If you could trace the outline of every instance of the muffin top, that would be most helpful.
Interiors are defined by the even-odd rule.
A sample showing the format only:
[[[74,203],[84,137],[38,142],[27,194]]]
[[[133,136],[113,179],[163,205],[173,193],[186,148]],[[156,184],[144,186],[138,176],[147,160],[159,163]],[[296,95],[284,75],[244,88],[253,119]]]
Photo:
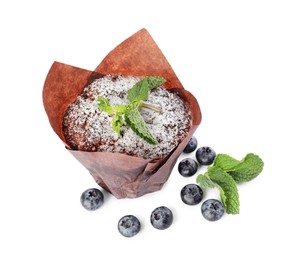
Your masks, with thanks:
[[[112,129],[112,116],[100,110],[97,103],[98,97],[102,96],[108,100],[112,106],[129,103],[127,96],[128,90],[143,77],[126,76],[118,75],[108,75],[103,77],[96,79],[84,88],[80,96],[69,106],[65,112],[63,122],[63,132],[67,143],[71,149],[76,150],[94,152],[107,152],[122,153],[133,156],[141,157],[145,159],[158,159],[167,156],[187,135],[190,128],[191,120],[189,109],[177,93],[166,90],[163,86],[159,86],[153,89],[145,102],[159,109],[159,112],[140,106],[139,111],[152,135],[159,142],[156,145],[150,144],[137,135],[126,125],[121,126],[122,136],[120,136]]]

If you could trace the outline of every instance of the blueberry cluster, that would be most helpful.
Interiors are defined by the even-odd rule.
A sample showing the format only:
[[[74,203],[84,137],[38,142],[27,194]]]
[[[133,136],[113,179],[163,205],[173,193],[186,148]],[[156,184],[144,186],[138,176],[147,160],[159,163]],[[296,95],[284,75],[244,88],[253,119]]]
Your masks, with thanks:
[[[196,155],[195,153],[196,160],[189,158],[183,159],[178,165],[178,170],[181,175],[185,177],[193,176],[197,171],[200,165],[211,165],[216,157],[215,151],[211,148],[207,146],[201,147],[197,149],[197,138],[192,137],[183,151],[185,153],[193,153],[196,149]],[[156,208],[151,212],[150,221],[153,227],[159,230],[164,230],[170,227],[173,222],[173,215],[171,210],[165,206],[161,206]],[[104,203],[104,195],[99,189],[91,188],[84,191],[81,196],[80,200],[83,207],[88,210],[93,211],[100,208]],[[126,237],[132,237],[139,233],[141,226],[139,219],[133,215],[124,215],[119,221],[117,226],[119,233]],[[201,211],[204,218],[210,221],[215,221],[220,219],[224,213],[224,209],[223,205],[219,200],[213,199],[208,199],[202,203]],[[181,190],[180,196],[183,202],[188,205],[197,205],[202,201],[204,193],[200,186],[196,184],[186,184]]]
[[[196,162],[194,159],[190,158],[183,159],[178,165],[178,170],[181,175],[185,177],[189,177],[194,175],[197,171],[200,165],[211,165],[215,159],[216,155],[215,151],[211,148],[207,146],[204,146],[197,149],[197,139],[193,136],[188,143],[186,147],[182,152],[190,154],[196,150],[195,156],[196,158]],[[222,217],[224,213],[224,209],[223,204],[218,200],[214,199],[210,199],[203,202],[201,209],[202,214],[204,218],[210,221],[214,221],[218,220]],[[199,204],[202,200],[203,196],[203,191],[198,185],[194,184],[187,184],[182,188],[181,193],[181,198],[184,203],[188,205],[195,205]]]
[[[153,210],[150,216],[150,221],[153,227],[159,230],[163,230],[169,228],[173,221],[173,216],[172,211],[168,208],[164,206],[160,206]],[[80,201],[82,205],[86,210],[93,211],[99,209],[104,203],[104,195],[99,189],[95,188],[91,188],[86,190],[81,194]],[[121,218],[118,223],[118,230],[123,236],[128,237],[132,237],[139,233],[141,226],[139,219],[133,215],[126,215]]]
[[[159,230],[163,230],[169,228],[171,225],[173,221],[173,216],[172,211],[168,208],[164,206],[160,206],[153,210],[150,216],[150,221],[153,227]],[[128,237],[132,237],[139,233],[141,227],[140,222],[136,216],[130,215],[126,215],[119,220],[118,225],[118,230],[123,236]]]

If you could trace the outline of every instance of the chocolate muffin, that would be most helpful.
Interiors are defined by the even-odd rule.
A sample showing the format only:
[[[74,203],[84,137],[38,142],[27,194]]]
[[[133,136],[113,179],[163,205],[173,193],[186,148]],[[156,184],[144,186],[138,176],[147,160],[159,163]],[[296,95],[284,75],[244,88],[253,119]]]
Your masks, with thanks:
[[[93,152],[103,152],[122,153],[133,156],[141,157],[145,159],[158,159],[163,158],[170,154],[187,135],[189,131],[191,123],[191,117],[189,109],[178,94],[168,90],[162,86],[157,87],[151,91],[146,102],[158,108],[160,112],[154,111],[144,107],[139,108],[139,111],[154,138],[159,142],[156,146],[148,143],[137,135],[126,125],[122,125],[122,136],[120,136],[112,129],[112,115],[109,115],[98,108],[97,102],[98,96],[102,96],[108,100],[111,105],[128,104],[127,95],[129,89],[143,77],[116,75],[108,75],[103,77],[96,79],[84,88],[80,96],[78,96],[74,102],[70,104],[64,114],[63,123],[63,133],[67,143],[71,149],[75,150]]]

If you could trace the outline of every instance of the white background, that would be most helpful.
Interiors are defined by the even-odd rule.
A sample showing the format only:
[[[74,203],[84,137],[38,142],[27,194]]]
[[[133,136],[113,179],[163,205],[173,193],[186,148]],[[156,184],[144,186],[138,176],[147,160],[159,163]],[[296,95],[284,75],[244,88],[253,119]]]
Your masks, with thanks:
[[[83,1],[44,1],[0,1],[0,77],[1,91],[0,114],[1,118],[0,225],[0,259],[102,259],[106,257],[113,259],[205,259],[298,259],[298,174],[298,95],[295,91],[299,86],[299,1],[254,0],[248,1],[133,1],[129,0]],[[91,176],[64,148],[63,144],[51,129],[42,104],[42,87],[49,68],[55,60],[86,69],[93,70],[110,50],[141,28],[147,28],[165,55],[183,84],[197,98],[202,110],[203,120],[196,133],[200,146],[209,145],[219,153],[227,153],[241,160],[249,151],[260,155],[266,164],[261,175],[250,183],[239,185],[241,211],[240,215],[225,215],[219,222],[211,223],[202,218],[199,206],[190,207],[181,202],[179,192],[186,183],[195,183],[195,177],[185,178],[179,175],[176,165],[169,180],[161,191],[136,199],[118,200],[106,193],[104,206],[96,212],[89,212],[83,209],[79,201],[81,193],[87,188],[97,186]],[[154,230],[149,221],[150,212],[156,207],[162,205],[172,208],[175,223],[168,229],[163,231]],[[124,238],[117,232],[117,222],[124,214],[134,214],[140,219],[142,226],[140,233],[132,238]],[[219,196],[218,191],[210,190],[205,195],[205,199]],[[198,173],[205,173],[203,167]]]

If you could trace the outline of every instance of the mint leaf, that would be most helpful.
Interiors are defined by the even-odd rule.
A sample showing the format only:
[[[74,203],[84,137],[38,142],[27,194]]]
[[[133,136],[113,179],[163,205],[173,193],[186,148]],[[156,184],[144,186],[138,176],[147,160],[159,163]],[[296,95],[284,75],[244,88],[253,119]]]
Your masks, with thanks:
[[[150,91],[149,85],[146,79],[144,79],[142,80],[137,82],[128,92],[128,97],[127,97],[130,102],[138,101],[142,101],[147,99]]]
[[[227,173],[220,168],[221,167],[213,166],[215,167],[210,167],[208,172],[207,174],[213,183],[217,184],[217,188],[219,189],[222,202],[228,214],[239,214],[239,204],[240,206],[239,199],[238,190],[235,182],[233,178]]]
[[[147,83],[148,81],[149,89],[151,90],[157,87],[158,86],[159,86],[166,82],[166,79],[162,77],[156,76],[148,76],[147,78],[146,76]]]
[[[124,124],[122,115],[119,113],[117,113],[113,116],[112,121],[112,126],[113,130],[117,133],[120,138],[121,136],[121,126]]]
[[[214,162],[214,166],[217,166],[221,168],[222,170],[227,171],[234,169],[239,163],[240,165],[240,161],[235,159],[230,156],[226,154],[218,154],[215,159]]]
[[[97,102],[97,104],[99,108],[100,109],[105,112],[109,114],[109,115],[114,114],[114,110],[112,106],[110,105],[109,101],[102,96],[99,96]]]
[[[197,176],[196,181],[202,188],[217,188],[220,193],[220,197],[225,209],[228,214],[239,214],[239,197],[237,187],[235,182],[233,178],[227,173],[217,166],[212,166],[207,169],[209,170],[203,175],[201,174]]]
[[[127,105],[118,105],[114,106],[114,111],[118,113],[122,113],[121,114],[125,113],[126,109],[127,109]]]
[[[138,110],[138,108],[134,108],[132,109],[127,109],[126,113],[125,114],[125,121],[128,126],[139,136],[149,143],[152,144],[158,144],[158,143],[154,137],[153,137]]]
[[[160,77],[148,76],[150,77],[145,77],[145,78],[137,82],[128,92],[128,97],[127,97],[130,102],[139,101],[143,101],[147,99],[150,91],[151,90],[156,87],[162,84],[166,81],[164,78]]]
[[[244,182],[249,181],[253,179],[259,175],[262,172],[264,164],[262,160],[259,156],[252,153],[250,153],[246,155],[246,156],[242,161],[230,170],[228,172],[234,179],[237,182]]]
[[[214,165],[219,167],[223,170],[227,172],[233,177],[236,182],[242,182],[249,181],[258,176],[261,171],[262,171],[263,167],[263,162],[258,156],[251,153],[247,154],[245,158],[241,161],[235,159],[228,155],[224,154],[218,154],[215,159],[214,164]]]
[[[212,182],[210,178],[207,175],[199,174],[196,179],[197,184],[199,184],[201,188],[205,188],[203,189],[210,188],[215,188],[216,186],[216,184]]]

